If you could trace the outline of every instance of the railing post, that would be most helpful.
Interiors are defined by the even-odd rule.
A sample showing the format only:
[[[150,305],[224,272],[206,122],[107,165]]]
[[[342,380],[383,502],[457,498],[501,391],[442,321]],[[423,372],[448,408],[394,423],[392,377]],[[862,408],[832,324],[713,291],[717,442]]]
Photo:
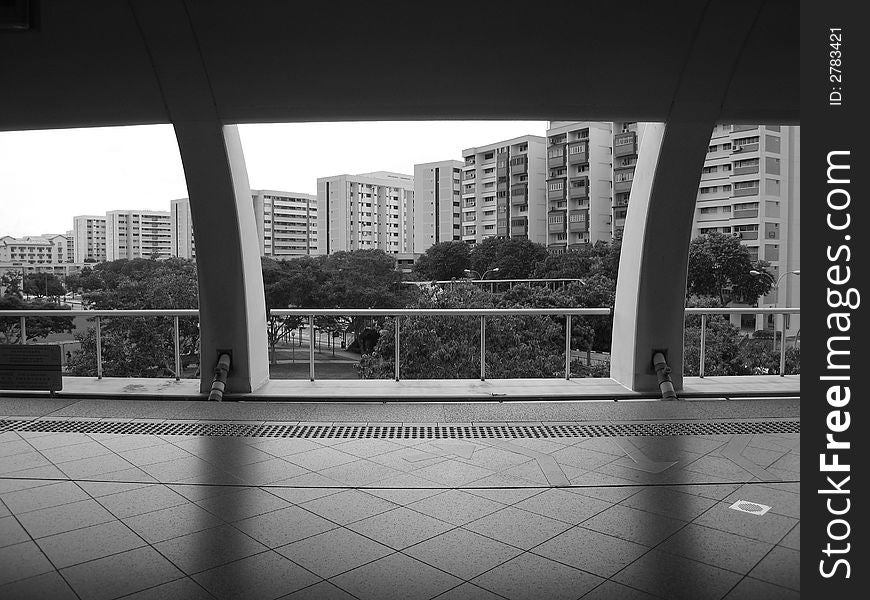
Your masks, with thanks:
[[[26,317],[22,316],[20,318],[20,336],[19,343],[23,345],[26,343],[26,335],[27,337],[26,328]]]
[[[180,346],[179,323],[179,318],[176,314],[174,317],[174,350],[176,381],[180,380],[181,363],[180,354]]]
[[[98,379],[102,379],[102,358],[101,335],[101,319],[98,315],[96,318],[96,357],[97,375]]]
[[[485,365],[485,348],[486,344],[485,337],[486,329],[485,320],[485,316],[481,314],[480,321],[480,377],[481,381],[485,381],[486,376]]]
[[[315,366],[314,343],[314,315],[309,315],[309,377],[311,382],[315,381]],[[300,335],[300,343],[301,341],[301,333]]]
[[[566,330],[565,353],[565,379],[570,381],[570,370],[571,348],[572,314],[566,314]]]
[[[782,332],[780,342],[780,376],[784,378],[785,372],[785,343],[786,339],[785,332],[786,334],[785,321],[785,314],[780,315],[775,315],[781,317],[782,321]]]
[[[705,375],[705,345],[706,315],[702,313],[701,317],[700,340],[700,356],[699,377],[703,378]]]
[[[400,318],[398,315],[394,317],[394,376],[397,383],[400,379]]]

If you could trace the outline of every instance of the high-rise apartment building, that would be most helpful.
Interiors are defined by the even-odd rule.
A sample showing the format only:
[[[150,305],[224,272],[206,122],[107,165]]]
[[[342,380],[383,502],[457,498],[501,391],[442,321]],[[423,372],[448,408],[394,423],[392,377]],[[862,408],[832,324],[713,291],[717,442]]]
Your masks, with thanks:
[[[170,205],[171,255],[175,257],[187,259],[195,259],[196,254],[190,205],[188,198],[177,199],[172,200]]]
[[[734,235],[749,249],[752,259],[767,261],[776,286],[769,294],[760,299],[759,306],[799,306],[799,278],[791,272],[800,269],[800,128],[792,127],[723,124],[715,126],[702,172],[696,205],[694,235],[716,232]],[[788,328],[794,331],[797,318],[792,318]]]
[[[318,209],[316,196],[307,194],[269,190],[251,190],[261,255],[277,258],[290,258],[318,253]]]
[[[75,262],[75,251],[74,247],[75,239],[75,235],[73,230],[69,230],[65,232],[66,243],[65,262],[70,263]]]
[[[73,218],[74,227],[73,231],[74,263],[106,261],[106,216],[98,216],[80,215]]]
[[[171,216],[169,212],[145,210],[114,210],[106,213],[106,260],[145,258],[167,258],[171,256]]]
[[[51,234],[44,234],[40,236],[26,236],[22,238],[15,238],[11,236],[0,237],[0,262],[6,262],[20,265],[37,264],[64,263],[66,259],[66,247],[67,241],[65,235]]]
[[[610,240],[612,236],[611,218],[612,144],[611,122],[552,122],[547,131],[547,248],[552,253],[560,253],[591,243]]]
[[[440,242],[461,240],[461,206],[462,172],[463,162],[455,159],[414,165],[414,252],[423,253],[431,246]]]
[[[340,251],[379,249],[390,254],[405,254],[414,252],[414,178],[409,175],[382,171],[357,175],[338,175],[317,179],[317,228],[318,254],[328,254]]]
[[[484,146],[466,149],[462,154],[464,160],[462,182],[461,239],[472,244],[493,236],[528,239],[534,242],[545,244],[547,239],[546,170],[546,138],[539,136],[528,135]]]
[[[613,136],[612,141],[612,236],[624,230],[631,188],[638,157],[639,148],[643,130],[643,124],[635,122],[618,121],[610,123]]]

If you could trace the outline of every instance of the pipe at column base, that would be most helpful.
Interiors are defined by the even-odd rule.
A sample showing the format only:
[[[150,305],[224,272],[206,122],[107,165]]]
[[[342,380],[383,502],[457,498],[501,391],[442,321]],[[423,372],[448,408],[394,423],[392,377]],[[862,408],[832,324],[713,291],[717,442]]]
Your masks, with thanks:
[[[208,400],[211,401],[222,401],[223,394],[226,386],[227,377],[231,366],[231,356],[227,353],[222,353],[219,358],[214,370],[214,378]]]
[[[674,387],[669,375],[671,371],[662,352],[655,352],[653,356],[653,365],[655,369],[659,384],[663,400],[676,400],[677,398]]]

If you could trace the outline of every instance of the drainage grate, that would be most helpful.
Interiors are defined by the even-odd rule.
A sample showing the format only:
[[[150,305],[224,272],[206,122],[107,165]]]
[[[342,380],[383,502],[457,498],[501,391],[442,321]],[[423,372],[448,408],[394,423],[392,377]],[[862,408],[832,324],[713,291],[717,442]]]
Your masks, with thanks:
[[[333,439],[492,439],[669,436],[800,433],[800,420],[756,421],[678,422],[646,422],[591,424],[527,425],[444,425],[438,426],[418,425],[381,425],[253,424],[226,422],[178,422],[77,420],[0,420],[0,431],[45,432],[199,436],[216,437],[310,438]]]
[[[761,516],[767,513],[771,508],[770,506],[743,500],[738,500],[728,508],[742,512]]]

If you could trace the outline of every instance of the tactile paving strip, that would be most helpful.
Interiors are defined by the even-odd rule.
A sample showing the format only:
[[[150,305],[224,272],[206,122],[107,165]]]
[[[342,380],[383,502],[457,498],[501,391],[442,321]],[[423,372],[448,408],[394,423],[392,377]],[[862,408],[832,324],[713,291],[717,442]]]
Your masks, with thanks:
[[[119,421],[99,420],[0,420],[0,431],[158,435],[171,435],[221,437],[307,438],[336,439],[496,439],[670,436],[800,433],[800,420],[688,422],[650,422],[532,425],[355,425],[282,424],[259,424],[224,422]]]

